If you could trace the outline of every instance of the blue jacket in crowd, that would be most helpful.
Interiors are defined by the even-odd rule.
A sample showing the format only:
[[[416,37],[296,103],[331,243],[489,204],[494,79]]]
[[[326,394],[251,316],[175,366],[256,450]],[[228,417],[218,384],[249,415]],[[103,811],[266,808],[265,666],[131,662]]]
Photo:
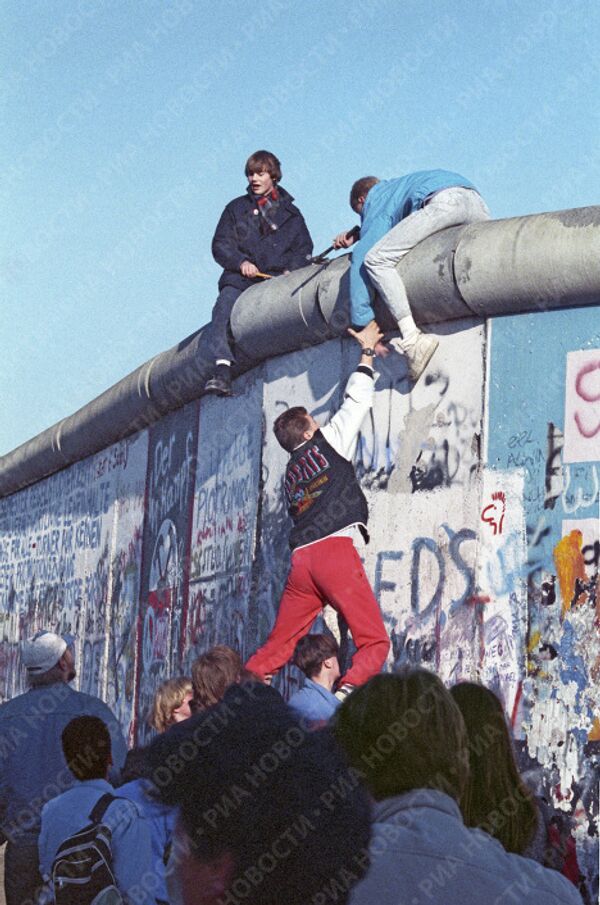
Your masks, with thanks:
[[[348,905],[398,905],[403,902],[423,905],[438,902],[444,905],[514,905],[521,902],[530,905],[584,905],[577,889],[561,874],[525,857],[507,852],[498,840],[479,829],[466,827],[456,801],[436,789],[415,789],[403,794],[378,801],[373,805],[373,832],[370,845],[371,865],[367,874],[351,891]]]
[[[250,261],[262,272],[273,276],[282,274],[284,270],[294,270],[306,265],[307,259],[312,253],[313,243],[302,215],[293,202],[293,197],[278,185],[279,203],[273,217],[277,230],[261,231],[261,217],[255,199],[249,189],[245,195],[234,199],[225,207],[217,226],[212,243],[212,252],[215,260],[225,269],[219,281],[219,290],[226,286],[234,286],[242,291],[258,281],[246,278],[238,271],[244,259]]]
[[[341,703],[333,693],[309,678],[305,678],[303,687],[294,693],[288,702],[289,706],[294,710],[296,714],[308,723],[323,723],[328,721]]]
[[[155,896],[157,900],[168,901],[169,897],[166,885],[165,871],[174,833],[178,810],[176,807],[164,804],[159,798],[151,781],[145,778],[140,778],[122,785],[116,790],[115,794],[135,803],[146,821],[150,832],[153,871],[156,879]]]
[[[373,186],[368,192],[361,216],[361,238],[352,248],[352,260],[350,274],[350,292],[353,324],[365,325],[373,318],[371,299],[372,290],[370,281],[363,264],[366,254],[395,225],[422,207],[423,201],[430,195],[443,189],[454,187],[476,188],[469,180],[457,173],[443,170],[426,170],[412,173],[390,180],[383,180]]]
[[[54,798],[45,805],[42,812],[41,832],[38,843],[40,872],[46,881],[51,878],[53,863],[60,845],[68,838],[89,824],[89,814],[102,796],[107,793],[113,794],[115,799],[108,807],[102,821],[111,831],[112,862],[117,886],[127,904],[135,905],[154,905],[159,881],[154,875],[151,852],[150,829],[146,820],[134,802],[119,796],[120,792],[102,778],[75,782],[72,788]]]

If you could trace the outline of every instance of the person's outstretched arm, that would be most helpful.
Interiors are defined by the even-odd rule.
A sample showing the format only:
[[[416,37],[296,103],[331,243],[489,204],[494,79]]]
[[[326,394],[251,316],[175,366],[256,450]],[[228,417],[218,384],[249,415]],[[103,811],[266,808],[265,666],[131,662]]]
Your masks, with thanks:
[[[373,355],[366,354],[364,350],[373,350],[383,335],[374,319],[360,331],[349,329],[349,333],[355,338],[363,351],[357,368],[349,378],[341,407],[331,419],[321,430],[326,439],[339,454],[350,460],[353,455],[359,431],[366,415],[373,405],[374,386]]]

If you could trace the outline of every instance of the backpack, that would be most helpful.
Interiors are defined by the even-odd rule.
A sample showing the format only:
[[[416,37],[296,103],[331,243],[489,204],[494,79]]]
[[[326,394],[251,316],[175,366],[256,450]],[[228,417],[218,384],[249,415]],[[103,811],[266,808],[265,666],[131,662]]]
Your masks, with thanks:
[[[117,797],[107,792],[99,798],[89,815],[89,823],[76,833],[64,840],[58,849],[52,866],[51,881],[56,905],[123,905],[123,899],[117,887],[112,864],[111,829],[101,822],[107,809]]]

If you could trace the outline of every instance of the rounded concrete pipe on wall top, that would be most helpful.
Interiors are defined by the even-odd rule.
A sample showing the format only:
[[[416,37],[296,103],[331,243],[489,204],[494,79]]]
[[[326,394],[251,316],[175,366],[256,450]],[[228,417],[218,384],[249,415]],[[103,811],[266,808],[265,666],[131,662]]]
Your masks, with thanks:
[[[332,336],[317,304],[317,288],[323,269],[322,265],[309,265],[301,269],[263,282],[244,291],[235,303],[230,320],[231,331],[236,345],[250,360],[258,361],[324,341]]]
[[[592,304],[600,302],[600,206],[472,224],[446,230],[429,237],[409,252],[399,265],[417,322],[426,324],[472,316],[485,317]],[[200,396],[212,364],[210,330],[203,329],[135,370],[82,409],[0,458],[0,496],[6,496],[149,425],[164,414]],[[262,360],[324,341],[345,332],[349,323],[349,255],[343,255],[321,265],[312,265],[251,287],[237,299],[230,322],[238,353],[235,372],[240,373]],[[396,324],[377,300],[374,306],[382,328],[394,329]]]
[[[454,266],[458,289],[473,312],[482,317],[597,303],[600,298],[600,206],[479,223],[463,228],[457,248]],[[420,247],[412,254],[419,255]]]

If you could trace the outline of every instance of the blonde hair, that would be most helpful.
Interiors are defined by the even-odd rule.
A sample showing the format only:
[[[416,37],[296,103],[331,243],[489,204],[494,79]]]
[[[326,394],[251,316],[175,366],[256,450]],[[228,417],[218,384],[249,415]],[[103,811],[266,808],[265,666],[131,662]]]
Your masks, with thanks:
[[[155,694],[151,711],[148,720],[149,725],[159,732],[163,732],[173,724],[173,712],[182,705],[186,695],[194,693],[190,677],[181,676],[170,679],[161,684]]]

